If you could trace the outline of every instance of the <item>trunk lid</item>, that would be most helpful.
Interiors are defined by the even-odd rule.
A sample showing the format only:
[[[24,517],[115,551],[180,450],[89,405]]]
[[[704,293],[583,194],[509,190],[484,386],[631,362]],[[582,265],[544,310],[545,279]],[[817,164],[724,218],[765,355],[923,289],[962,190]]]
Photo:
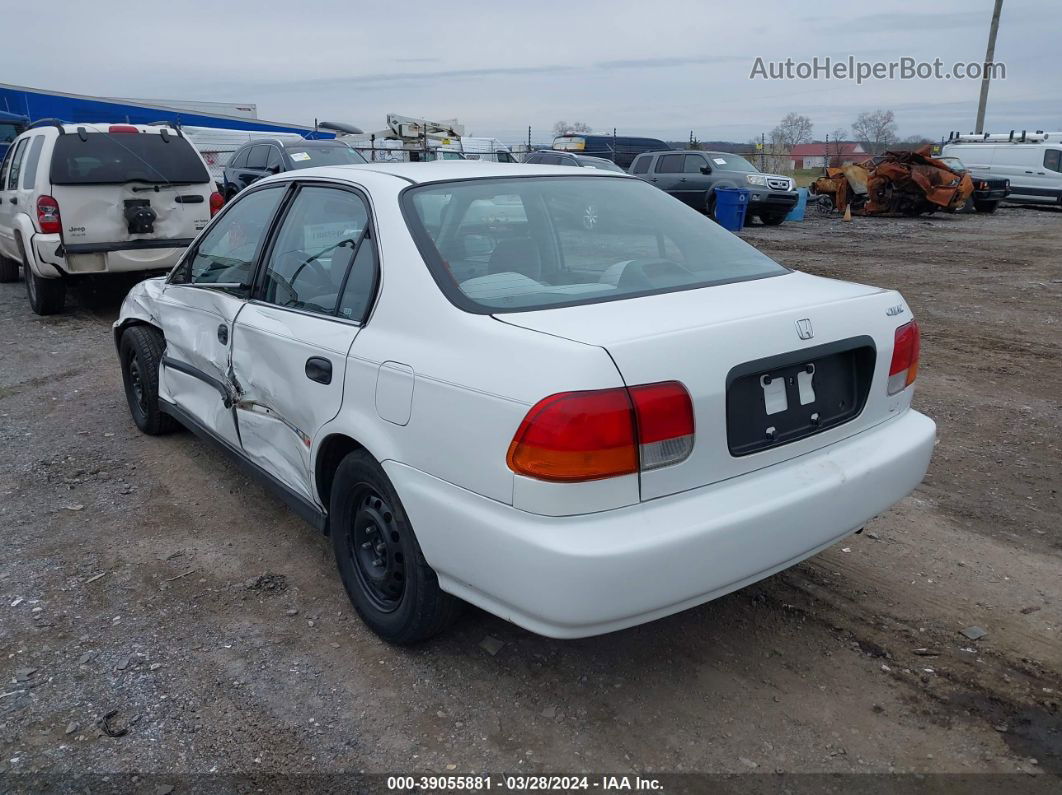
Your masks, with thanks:
[[[882,422],[909,404],[910,389],[889,398],[885,389],[896,328],[911,320],[911,313],[897,292],[793,272],[775,277],[652,296],[532,312],[497,314],[498,321],[605,348],[629,386],[677,379],[685,385],[693,400],[696,430],[694,449],[684,462],[641,474],[641,496],[646,500],[728,479],[821,448]],[[859,393],[859,404],[837,411],[846,391]],[[825,424],[801,433],[800,426],[815,413]],[[772,427],[778,437],[764,446],[757,441]],[[776,381],[773,391],[759,379],[771,373]],[[777,379],[790,382],[780,399]],[[808,377],[798,375],[810,364],[817,369]]]

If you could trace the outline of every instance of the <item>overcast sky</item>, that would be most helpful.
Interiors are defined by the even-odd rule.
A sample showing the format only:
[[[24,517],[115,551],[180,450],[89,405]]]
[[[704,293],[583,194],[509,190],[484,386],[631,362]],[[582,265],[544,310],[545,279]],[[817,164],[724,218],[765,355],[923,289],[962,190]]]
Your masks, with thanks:
[[[860,110],[893,109],[901,135],[922,134],[935,138],[952,129],[973,129],[979,85],[976,80],[854,81],[769,81],[748,79],[757,55],[768,60],[825,58],[889,61],[906,55],[920,60],[979,61],[983,59],[993,0],[935,0],[931,3],[841,0],[757,0],[753,2],[574,0],[465,0],[454,2],[323,0],[278,4],[263,2],[59,2],[48,5],[3,2],[5,35],[0,54],[0,82],[83,94],[257,103],[259,118],[307,124],[317,119],[349,122],[370,130],[382,129],[386,112],[437,119],[457,117],[475,135],[494,135],[508,142],[524,139],[531,124],[535,141],[545,141],[555,120],[584,121],[598,130],[685,140],[692,129],[700,139],[747,140],[771,129],[787,111],[810,116],[817,137],[849,126]],[[1057,69],[1062,21],[1062,0],[1005,0],[995,59],[1007,64],[1007,79],[992,83],[986,128],[1062,130],[1062,85]]]

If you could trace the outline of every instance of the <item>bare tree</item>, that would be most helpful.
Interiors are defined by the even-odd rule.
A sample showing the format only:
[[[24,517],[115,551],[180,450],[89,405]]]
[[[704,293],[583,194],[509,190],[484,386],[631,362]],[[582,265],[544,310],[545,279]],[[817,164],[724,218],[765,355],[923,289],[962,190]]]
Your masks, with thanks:
[[[771,131],[771,141],[778,143],[786,152],[790,152],[796,145],[810,142],[812,138],[812,121],[806,116],[791,112],[781,119],[781,123]]]
[[[571,123],[562,120],[555,123],[553,127],[553,133],[555,137],[571,134],[586,134],[592,132],[592,127],[586,123],[580,122],[575,122]]]
[[[843,158],[844,144],[848,136],[848,132],[843,129],[835,129],[830,135],[829,143],[827,147],[827,165],[831,167],[840,167],[843,163]]]
[[[861,112],[852,126],[853,134],[867,149],[872,154],[877,155],[883,152],[896,140],[897,132],[894,114],[891,110],[879,109],[873,112]]]
[[[923,135],[911,135],[904,138],[900,143],[902,143],[904,148],[914,151],[919,149],[927,145],[933,146],[936,142]]]

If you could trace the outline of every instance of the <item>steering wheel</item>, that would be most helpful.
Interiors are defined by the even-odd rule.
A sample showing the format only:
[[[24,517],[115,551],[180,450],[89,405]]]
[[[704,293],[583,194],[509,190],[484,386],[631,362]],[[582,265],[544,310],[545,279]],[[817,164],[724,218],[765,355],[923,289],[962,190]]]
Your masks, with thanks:
[[[693,273],[678,263],[671,260],[659,258],[634,259],[627,263],[617,283],[617,288],[636,291],[643,290],[649,290],[658,288],[689,283]]]

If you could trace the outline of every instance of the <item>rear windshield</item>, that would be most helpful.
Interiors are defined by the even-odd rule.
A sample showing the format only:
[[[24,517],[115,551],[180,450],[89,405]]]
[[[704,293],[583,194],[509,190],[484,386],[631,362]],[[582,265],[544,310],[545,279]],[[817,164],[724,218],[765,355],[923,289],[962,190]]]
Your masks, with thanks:
[[[293,168],[298,169],[332,165],[360,164],[368,162],[361,154],[343,144],[337,144],[330,146],[313,146],[297,145],[287,146],[286,150],[293,163]]]
[[[50,176],[51,183],[58,185],[118,184],[134,181],[159,184],[178,183],[194,184],[208,182],[210,177],[198,154],[186,139],[170,134],[168,142],[158,133],[88,133],[83,140],[76,132],[63,134],[57,139],[52,157]]]
[[[626,173],[621,167],[610,161],[601,158],[585,157],[581,157],[577,156],[576,159],[579,164],[584,167],[593,168],[621,173]]]
[[[700,213],[640,179],[605,176],[556,176],[551,177],[482,179],[424,185],[407,189],[403,195],[403,210],[412,233],[439,286],[455,304],[468,311],[490,313],[568,306],[688,289],[783,274],[787,270]]]

